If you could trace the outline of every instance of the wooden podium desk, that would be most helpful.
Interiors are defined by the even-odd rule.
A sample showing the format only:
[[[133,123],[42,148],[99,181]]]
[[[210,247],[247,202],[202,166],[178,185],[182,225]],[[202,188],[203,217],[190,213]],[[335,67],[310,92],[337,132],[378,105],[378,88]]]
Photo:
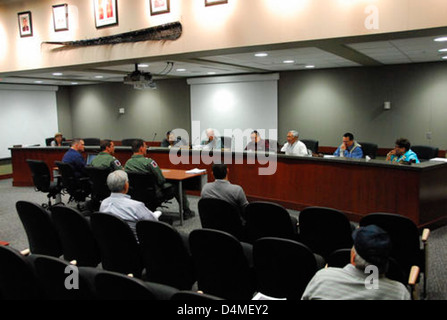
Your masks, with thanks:
[[[243,187],[249,201],[273,201],[293,210],[301,210],[308,206],[321,206],[334,208],[343,211],[352,221],[359,221],[361,217],[372,212],[382,212],[397,213],[408,217],[420,227],[445,225],[447,221],[447,163],[431,161],[409,166],[392,164],[379,160],[358,160],[335,158],[319,158],[276,155],[276,174],[263,176],[259,174],[259,169],[267,167],[252,159],[257,155],[253,153],[242,153],[220,152],[212,156],[228,164],[230,181]],[[25,160],[30,159],[44,160],[51,168],[56,160],[61,160],[67,148],[38,148],[11,148],[14,186],[33,186],[31,174]],[[201,150],[184,150],[184,158],[190,162],[174,164],[170,161],[170,149],[160,148],[149,148],[147,155],[156,161],[161,168],[170,169],[189,170],[195,168],[206,169],[209,181],[213,181],[211,168],[212,164]],[[129,147],[115,147],[115,156],[123,165],[131,157],[132,153]],[[86,147],[86,153],[98,152],[100,148]]]

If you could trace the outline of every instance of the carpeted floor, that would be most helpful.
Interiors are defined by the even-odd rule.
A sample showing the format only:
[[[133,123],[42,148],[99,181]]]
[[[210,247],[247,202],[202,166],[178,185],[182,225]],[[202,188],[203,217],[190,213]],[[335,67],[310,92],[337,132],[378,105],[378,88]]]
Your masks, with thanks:
[[[9,242],[11,246],[19,250],[28,249],[28,243],[24,229],[16,212],[15,203],[20,200],[32,201],[40,204],[47,202],[46,194],[34,191],[33,187],[26,187],[22,188],[12,187],[12,180],[0,180],[0,241],[5,241]],[[447,251],[447,226],[432,231],[429,240],[427,286],[427,298],[430,300],[447,300],[447,269],[446,265]],[[201,227],[197,209],[198,197],[189,196],[190,208],[197,213],[195,217],[184,221],[183,227],[180,225],[178,220],[174,221],[174,226],[179,230],[188,233],[193,230]],[[163,211],[174,212],[178,212],[178,207],[177,203],[174,199]],[[298,217],[299,212],[288,210],[291,215]],[[63,195],[62,202],[67,203],[68,197]]]

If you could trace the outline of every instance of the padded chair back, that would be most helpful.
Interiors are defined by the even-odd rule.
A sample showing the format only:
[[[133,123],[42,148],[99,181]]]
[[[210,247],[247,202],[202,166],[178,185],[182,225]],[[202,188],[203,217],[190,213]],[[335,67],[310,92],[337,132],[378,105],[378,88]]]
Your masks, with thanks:
[[[378,226],[387,232],[390,236],[392,244],[392,248],[391,257],[401,266],[407,280],[412,266],[415,265],[419,266],[423,272],[425,268],[425,262],[420,243],[420,235],[417,227],[412,220],[402,215],[387,213],[371,213],[362,218],[359,223],[360,226],[365,226],[373,224]]]
[[[63,252],[60,239],[51,219],[49,212],[37,204],[26,201],[18,201],[16,204],[16,209],[23,225],[26,233],[31,253],[46,255],[57,257],[61,256]]]
[[[127,138],[129,139],[124,139],[120,142],[122,142],[122,146],[132,146],[133,141],[137,140],[135,139],[137,138]]]
[[[33,265],[41,285],[47,296],[50,300],[79,300],[92,299],[94,296],[92,289],[86,281],[80,277],[77,269],[74,269],[72,265],[66,261],[53,257],[33,254],[26,258],[33,264]],[[68,278],[72,276],[72,280]],[[66,287],[67,283],[70,287]]]
[[[312,152],[313,153],[318,153],[319,147],[319,142],[318,140],[304,139],[300,139],[300,141],[304,143],[306,146],[308,150],[309,148]]]
[[[272,152],[276,152],[281,149],[281,148],[277,140],[269,139],[268,138],[269,144],[269,150],[266,150]]]
[[[330,267],[342,268],[349,264],[351,259],[351,249],[346,248],[344,249],[340,249],[336,250],[330,254],[326,261],[326,262],[329,268]]]
[[[46,138],[45,141],[46,146],[51,146],[51,143],[54,139],[54,137],[48,137],[50,138]]]
[[[241,241],[245,241],[247,239],[246,234],[241,217],[239,209],[227,202],[219,199],[201,198],[198,203],[198,207],[199,215],[202,227],[205,228],[219,230],[229,233]]]
[[[129,188],[128,195],[133,199],[145,203],[147,207],[154,211],[164,200],[159,193],[157,195],[156,179],[154,175],[150,174],[143,173],[127,172],[129,180]]]
[[[40,285],[34,269],[31,263],[19,252],[7,246],[0,246],[0,297],[9,300],[19,300],[42,299],[46,297]]]
[[[179,232],[171,226],[165,223],[157,221],[139,221],[136,226],[137,233],[141,249],[143,261],[146,271],[146,277],[149,281],[163,284],[171,286],[181,290],[190,290],[195,281],[194,270],[191,256]]]
[[[33,182],[35,187],[38,191],[45,192],[50,192],[51,178],[50,172],[48,166],[44,161],[38,160],[33,160],[27,159],[26,161],[31,171]]]
[[[107,185],[107,178],[111,171],[110,169],[106,168],[100,168],[89,166],[88,165],[85,169],[90,178],[90,180],[92,183],[92,193],[91,195],[92,199],[99,202],[106,198],[110,196],[111,192]]]
[[[299,233],[301,241],[310,248],[313,252],[322,256],[326,259],[331,253],[338,249],[347,248],[352,248],[353,243],[352,236],[352,230],[350,222],[344,214],[340,211],[335,209],[322,207],[307,207],[300,212],[299,219]]]
[[[78,266],[89,266],[96,267],[100,262],[100,255],[99,250],[88,220],[78,211],[76,209],[64,206],[55,206],[50,209],[52,221],[55,226],[62,244],[64,258],[69,261],[76,260]]]
[[[317,263],[314,255],[308,247],[295,241],[271,237],[258,239],[253,246],[253,255],[255,271],[258,285],[258,291],[266,295],[278,298],[286,298],[292,300],[300,300],[309,282],[317,271]]]
[[[359,143],[361,146],[363,153],[363,157],[364,159],[367,155],[368,156],[372,159],[375,159],[377,155],[378,147],[378,145],[373,143],[363,142],[359,142]]]
[[[254,276],[243,250],[241,243],[232,235],[223,231],[207,229],[195,229],[190,234],[189,241],[198,281],[198,286],[199,290],[215,296],[233,300],[251,300],[255,291],[255,285]]]
[[[245,209],[245,214],[247,221],[247,232],[249,241],[253,243],[258,239],[265,237],[275,237],[293,240],[297,239],[296,229],[293,228],[292,221],[288,212],[285,208],[280,205],[270,202],[250,202]]]
[[[102,266],[106,270],[127,274],[132,274],[136,277],[141,278],[143,267],[142,265],[139,246],[132,231],[127,223],[121,219],[110,214],[97,212],[92,214],[90,218],[91,222],[92,231],[98,245],[101,256]]]
[[[416,146],[411,146],[411,150],[415,152],[417,155],[419,160],[422,161],[427,161],[433,158],[439,157],[438,156],[439,148],[430,146],[418,145],[414,145]]]
[[[85,140],[84,141],[85,146],[99,146],[100,144],[100,139],[98,138],[85,138],[81,140]]]
[[[55,161],[55,164],[58,168],[61,176],[62,182],[63,187],[72,198],[76,201],[85,201],[85,199],[88,195],[90,190],[83,190],[82,185],[79,179],[77,179],[75,175],[74,170],[71,164],[59,161]]]
[[[232,138],[230,137],[222,136],[221,139],[221,144],[222,148],[229,149],[231,150],[232,146]]]

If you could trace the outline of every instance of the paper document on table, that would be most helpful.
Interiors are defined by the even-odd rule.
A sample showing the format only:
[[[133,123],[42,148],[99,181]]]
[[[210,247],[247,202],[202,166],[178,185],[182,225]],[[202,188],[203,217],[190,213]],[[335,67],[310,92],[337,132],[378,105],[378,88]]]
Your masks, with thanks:
[[[162,212],[160,211],[156,211],[154,213],[153,211],[153,215],[156,216],[154,217],[158,219],[162,214]]]
[[[447,158],[442,158],[436,157],[438,158],[433,158],[429,160],[431,161],[438,161],[447,162]]]
[[[197,174],[201,173],[206,172],[206,169],[200,169],[196,168],[191,170],[186,171],[187,174]]]
[[[262,292],[258,292],[252,299],[253,300],[286,300],[286,298],[277,298],[269,296],[266,295],[261,293]]]

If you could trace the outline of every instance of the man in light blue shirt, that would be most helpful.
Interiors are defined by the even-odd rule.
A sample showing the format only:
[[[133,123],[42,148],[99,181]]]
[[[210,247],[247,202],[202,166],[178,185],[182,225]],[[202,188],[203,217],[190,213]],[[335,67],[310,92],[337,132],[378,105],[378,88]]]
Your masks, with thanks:
[[[386,160],[392,163],[396,163],[400,164],[405,163],[420,163],[417,154],[411,150],[411,144],[409,140],[404,138],[398,138],[395,143],[395,148],[387,154]]]
[[[126,172],[122,170],[117,170],[111,173],[110,173],[107,179],[107,184],[111,192],[110,196],[102,201],[100,208],[100,212],[109,213],[123,219],[128,224],[137,239],[136,226],[137,222],[143,220],[150,220],[157,221],[161,213],[157,211],[154,213],[147,208],[144,203],[132,199],[127,194],[129,187],[128,176]]]
[[[343,135],[343,139],[342,143],[337,149],[334,153],[334,156],[339,157],[353,158],[357,158],[359,159],[363,157],[363,152],[360,144],[357,143],[354,139],[354,137],[352,133],[346,133]]]

